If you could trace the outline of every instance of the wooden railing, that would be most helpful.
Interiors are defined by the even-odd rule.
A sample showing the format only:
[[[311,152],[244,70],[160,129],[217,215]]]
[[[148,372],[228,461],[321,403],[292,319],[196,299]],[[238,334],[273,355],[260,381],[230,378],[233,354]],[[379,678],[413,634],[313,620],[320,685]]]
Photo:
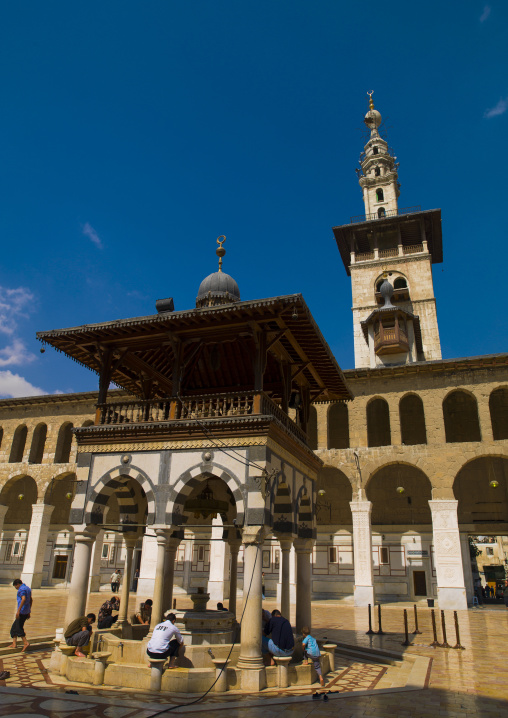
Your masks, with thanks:
[[[374,259],[374,251],[369,251],[371,252],[367,252],[356,254],[356,261],[359,262],[363,261],[372,260]]]
[[[379,257],[382,258],[397,256],[398,254],[398,249],[396,246],[395,248],[381,249],[379,251]]]
[[[419,244],[404,246],[403,247],[403,253],[406,254],[410,254],[419,253],[423,252],[423,244],[421,243]]]
[[[97,416],[96,423],[100,425],[113,425],[147,423],[157,423],[178,420],[202,420],[251,415],[266,415],[274,417],[287,431],[306,443],[307,437],[304,431],[276,404],[265,394],[261,392],[213,394],[141,401],[134,401],[102,404],[97,406]]]

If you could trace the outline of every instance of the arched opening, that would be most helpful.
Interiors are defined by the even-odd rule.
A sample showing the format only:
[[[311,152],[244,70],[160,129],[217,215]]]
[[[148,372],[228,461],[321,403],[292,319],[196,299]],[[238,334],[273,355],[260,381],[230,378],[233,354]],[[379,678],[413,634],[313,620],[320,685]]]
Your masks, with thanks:
[[[407,282],[405,278],[401,277],[397,277],[394,281],[393,285],[395,290],[396,289],[400,289],[407,288]]]
[[[27,435],[27,429],[26,425],[22,425],[17,427],[14,434],[12,443],[11,448],[9,460],[10,463],[18,463],[22,462],[24,453]]]
[[[458,500],[458,521],[462,528],[466,528],[470,531],[481,532],[489,531],[489,526],[491,534],[497,535],[500,531],[507,532],[508,518],[508,459],[500,457],[489,456],[478,458],[464,465],[457,474],[453,486],[454,497]]]
[[[38,494],[37,484],[33,478],[29,476],[21,476],[10,480],[5,484],[0,493],[0,503],[8,507],[4,520],[4,527],[8,525],[13,525],[17,528],[29,528],[32,516],[32,505],[37,502]]]
[[[82,425],[83,429],[84,428],[95,425],[94,424],[94,421],[92,420],[86,420]]]
[[[386,216],[386,212],[384,207],[382,207],[378,209],[378,218],[384,217]]]
[[[379,148],[376,146],[374,146],[373,149],[373,154],[376,155],[379,153]]]
[[[391,444],[391,436],[389,410],[388,403],[382,398],[378,397],[371,400],[367,406],[367,423],[368,447],[387,446]]]
[[[492,427],[493,436],[494,440],[499,440],[508,439],[508,387],[500,387],[491,392],[489,399],[489,405]]]
[[[311,405],[309,415],[309,419],[307,429],[308,442],[311,449],[316,450],[318,447],[318,434],[317,415],[317,411],[315,407]]]
[[[47,433],[47,426],[44,422],[37,425],[33,433],[32,441],[28,461],[33,464],[38,464],[42,463]]]
[[[349,431],[348,408],[346,403],[341,402],[336,404],[331,404],[328,414],[328,423],[329,449],[345,449],[349,448]]]
[[[344,473],[335,467],[325,466],[319,471],[317,481],[317,497],[315,509],[317,525],[352,526],[352,521],[350,502],[352,499],[352,487],[350,481]]]
[[[72,444],[72,432],[73,424],[69,422],[65,422],[60,428],[58,435],[55,453],[54,463],[69,463]]]
[[[443,413],[445,428],[446,442],[450,443],[459,442],[476,442],[481,441],[481,437],[476,398],[471,394],[462,390],[455,390],[445,397],[443,404]]]
[[[371,477],[367,485],[366,491],[368,499],[372,502],[372,525],[395,525],[406,526],[426,524],[431,524],[432,520],[430,508],[428,502],[432,497],[432,486],[427,476],[419,469],[413,466],[402,464],[391,464],[380,469]]]
[[[380,176],[381,173],[380,168],[381,167],[376,166],[375,169],[374,174],[375,172],[375,176]]]
[[[65,525],[69,524],[69,518],[71,507],[77,491],[77,482],[75,474],[71,473],[53,478],[50,482],[45,493],[44,503],[51,505],[55,507],[51,515],[50,522],[53,525]]]
[[[378,202],[384,201],[384,193],[382,188],[378,188],[376,191],[376,198]]]
[[[400,400],[399,409],[402,443],[408,445],[427,444],[425,417],[423,403],[420,397],[415,394],[407,394]]]

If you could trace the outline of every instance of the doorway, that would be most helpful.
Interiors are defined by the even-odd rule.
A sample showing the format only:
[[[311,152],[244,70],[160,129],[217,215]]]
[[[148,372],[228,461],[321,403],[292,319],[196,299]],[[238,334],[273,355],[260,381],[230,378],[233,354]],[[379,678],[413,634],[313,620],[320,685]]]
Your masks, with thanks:
[[[427,596],[426,579],[426,575],[425,571],[413,571],[413,583],[414,595],[415,597],[422,596]]]
[[[53,573],[52,579],[61,579],[65,580],[67,571],[68,559],[68,555],[56,555],[54,560]]]

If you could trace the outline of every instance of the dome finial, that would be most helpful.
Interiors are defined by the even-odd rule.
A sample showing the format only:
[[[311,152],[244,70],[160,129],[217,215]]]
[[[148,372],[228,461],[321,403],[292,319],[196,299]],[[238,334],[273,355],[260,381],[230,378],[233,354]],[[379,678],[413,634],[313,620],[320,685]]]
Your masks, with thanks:
[[[220,246],[216,249],[216,253],[219,258],[219,267],[218,271],[222,273],[222,258],[225,256],[226,252],[222,245],[226,240],[226,235],[222,235],[217,238],[217,244]]]
[[[369,109],[372,110],[374,109],[374,103],[372,97],[372,96],[374,93],[374,91],[367,91],[367,93],[369,96]]]

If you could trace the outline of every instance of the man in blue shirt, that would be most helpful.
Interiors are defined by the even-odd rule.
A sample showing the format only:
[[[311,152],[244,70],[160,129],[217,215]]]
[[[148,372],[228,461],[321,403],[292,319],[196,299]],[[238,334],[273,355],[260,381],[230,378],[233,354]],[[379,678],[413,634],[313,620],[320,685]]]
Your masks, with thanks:
[[[265,636],[272,635],[268,642],[268,651],[271,656],[271,665],[276,665],[273,660],[273,656],[280,657],[285,657],[292,656],[294,648],[294,638],[292,629],[288,620],[282,616],[279,610],[273,610],[270,619],[265,626],[263,632]]]
[[[10,634],[13,639],[13,643],[8,647],[14,649],[17,647],[17,638],[21,637],[24,645],[22,651],[25,652],[30,645],[26,637],[24,629],[24,624],[30,617],[33,600],[31,594],[31,589],[27,586],[18,578],[14,580],[12,585],[17,589],[17,609],[15,619],[12,625]]]

